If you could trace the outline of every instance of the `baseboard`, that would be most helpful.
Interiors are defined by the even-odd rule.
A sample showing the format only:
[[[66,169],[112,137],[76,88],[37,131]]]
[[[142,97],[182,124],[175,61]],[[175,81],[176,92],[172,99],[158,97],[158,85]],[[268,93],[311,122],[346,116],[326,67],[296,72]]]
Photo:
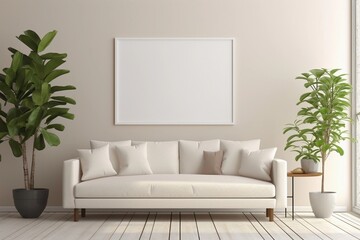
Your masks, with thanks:
[[[214,209],[184,209],[183,211],[188,211],[207,212],[211,211],[212,212],[243,212],[241,211],[248,212],[264,212],[265,209],[253,209],[249,208],[245,209],[240,208],[238,209],[228,209],[224,210],[220,209],[212,210]],[[61,206],[47,206],[45,210],[45,212],[70,212],[73,210],[69,209],[65,209]],[[129,210],[124,209],[118,210],[120,209],[89,209],[88,212],[126,212]],[[137,209],[135,210],[130,210],[133,212],[155,211],[158,212],[166,212],[173,211],[170,209],[155,209],[157,210],[151,209]],[[295,209],[296,212],[312,212],[312,210],[310,206],[296,206]],[[16,212],[16,210],[14,206],[0,206],[0,213],[3,212]],[[348,207],[344,206],[336,206],[334,212],[346,212]],[[283,212],[286,210],[284,209],[275,209],[275,212]],[[287,209],[289,213],[291,212],[291,208],[290,205]],[[182,210],[177,209],[174,211],[180,211]]]

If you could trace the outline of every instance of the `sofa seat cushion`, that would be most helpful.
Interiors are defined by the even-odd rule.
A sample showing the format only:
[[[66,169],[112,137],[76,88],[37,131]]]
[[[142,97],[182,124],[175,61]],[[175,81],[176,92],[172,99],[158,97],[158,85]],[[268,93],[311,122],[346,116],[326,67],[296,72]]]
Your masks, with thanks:
[[[151,175],[115,176],[97,179],[79,183],[75,187],[75,197],[78,198],[195,198],[264,198],[275,197],[275,187],[272,183],[268,182],[240,176],[218,175],[182,174],[155,174]]]

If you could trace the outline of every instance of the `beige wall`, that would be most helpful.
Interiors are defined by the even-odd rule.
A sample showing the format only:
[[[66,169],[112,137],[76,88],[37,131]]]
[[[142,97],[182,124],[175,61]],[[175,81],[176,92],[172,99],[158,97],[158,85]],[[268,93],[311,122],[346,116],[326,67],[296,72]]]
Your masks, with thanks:
[[[278,146],[277,156],[287,160],[289,170],[299,165],[293,161],[294,154],[282,151],[286,137],[281,134],[285,124],[294,120],[297,110],[295,104],[299,96],[304,90],[301,82],[293,79],[300,73],[316,67],[343,68],[345,73],[350,73],[350,0],[168,0],[64,0],[60,1],[50,0],[23,1],[17,0],[1,0],[0,5],[2,12],[0,16],[0,68],[9,65],[10,56],[6,48],[10,46],[17,47],[21,45],[15,37],[25,30],[30,28],[42,34],[56,28],[59,32],[50,50],[69,53],[66,66],[72,72],[60,81],[76,85],[78,90],[72,94],[78,104],[72,108],[77,120],[65,122],[67,129],[61,136],[62,142],[61,147],[49,148],[38,154],[36,186],[50,188],[49,206],[61,206],[61,192],[62,164],[63,160],[76,156],[76,148],[88,148],[90,139],[118,140],[123,139],[149,140],[200,139],[220,138],[242,140],[256,138],[262,138],[262,147]],[[235,112],[236,124],[232,126],[114,126],[114,41],[114,37],[235,37]],[[350,144],[344,144],[347,154],[342,158],[335,156],[330,158],[328,166],[329,171],[326,188],[339,192],[337,205],[350,207],[351,172],[350,167]],[[4,159],[0,164],[0,206],[12,206],[11,189],[22,187],[22,177],[21,160],[12,157],[7,144],[1,144],[0,149]],[[320,187],[320,178],[298,180],[296,190],[298,206],[308,206],[307,191],[317,191]]]

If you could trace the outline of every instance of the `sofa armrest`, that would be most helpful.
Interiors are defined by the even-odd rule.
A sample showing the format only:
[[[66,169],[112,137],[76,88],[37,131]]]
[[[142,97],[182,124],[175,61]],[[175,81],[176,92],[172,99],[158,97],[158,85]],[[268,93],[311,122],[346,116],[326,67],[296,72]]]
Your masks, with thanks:
[[[275,188],[276,208],[286,208],[287,206],[287,164],[286,160],[274,159],[272,163],[272,181],[275,186]]]
[[[63,200],[63,208],[75,208],[75,202],[74,189],[75,185],[79,183],[80,181],[80,161],[77,159],[70,159],[72,160],[68,160],[64,161],[63,166],[63,192],[62,196]]]

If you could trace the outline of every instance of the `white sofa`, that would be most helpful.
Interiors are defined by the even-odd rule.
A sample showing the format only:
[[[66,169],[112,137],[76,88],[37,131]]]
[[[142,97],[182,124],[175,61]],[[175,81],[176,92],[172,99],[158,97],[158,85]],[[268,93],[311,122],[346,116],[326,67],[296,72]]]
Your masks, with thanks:
[[[85,209],[102,209],[106,208],[119,209],[224,209],[262,208],[266,210],[266,214],[272,222],[274,208],[285,208],[287,196],[287,165],[285,160],[273,159],[271,163],[271,181],[264,181],[238,175],[239,161],[239,149],[244,148],[254,151],[259,149],[260,140],[242,141],[209,140],[200,142],[190,141],[147,142],[147,158],[153,174],[144,175],[114,176],[93,179],[86,181],[81,181],[81,165],[79,159],[64,160],[63,179],[63,208],[74,209],[74,221],[78,221],[81,208],[81,215],[85,217]],[[224,158],[222,165],[222,175],[209,175],[199,174],[202,164],[202,157],[203,151],[216,151],[223,148]],[[110,158],[115,170],[120,167],[113,148],[119,143],[123,144],[123,142],[110,142]],[[91,141],[92,148],[99,147],[107,142]],[[126,144],[138,144],[141,142],[127,141]]]

